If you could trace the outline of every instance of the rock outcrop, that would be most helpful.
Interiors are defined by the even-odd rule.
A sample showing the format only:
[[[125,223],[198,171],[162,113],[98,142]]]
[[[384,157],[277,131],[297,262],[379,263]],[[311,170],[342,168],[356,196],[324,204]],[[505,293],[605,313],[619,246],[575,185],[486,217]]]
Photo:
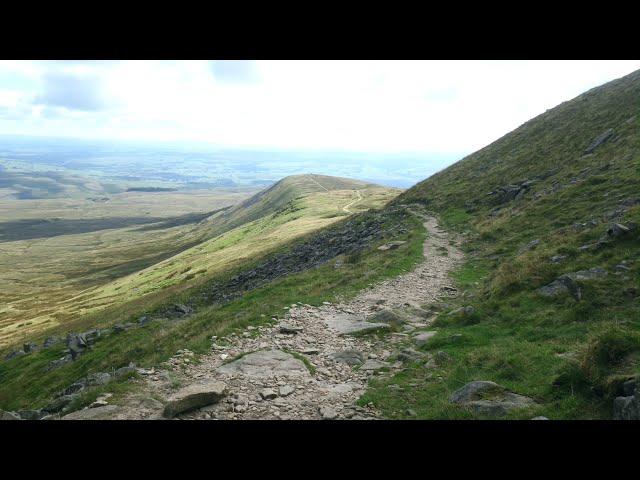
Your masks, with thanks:
[[[500,417],[505,415],[510,411],[516,409],[530,407],[535,405],[535,401],[531,398],[508,391],[502,386],[490,381],[474,381],[467,384],[452,394],[449,400],[451,403],[470,408],[476,413],[493,417]]]

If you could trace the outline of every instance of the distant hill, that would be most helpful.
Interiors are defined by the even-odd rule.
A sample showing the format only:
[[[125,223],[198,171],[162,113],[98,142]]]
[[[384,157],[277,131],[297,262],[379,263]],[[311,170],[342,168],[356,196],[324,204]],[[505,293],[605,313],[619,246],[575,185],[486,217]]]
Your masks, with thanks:
[[[339,190],[358,190],[370,187],[380,187],[369,183],[351,179],[321,175],[306,174],[302,175],[294,175],[286,177],[241,203],[223,212],[217,213],[206,220],[217,224],[217,231],[226,230],[276,212],[282,209],[295,200],[316,193],[321,193]]]
[[[254,260],[300,237],[320,229],[352,214],[372,208],[381,208],[401,191],[354,180],[318,175],[297,175],[285,178],[237,205],[220,210],[199,223],[190,235],[200,239],[197,244],[169,258],[137,272],[123,277],[96,288],[89,289],[65,303],[64,308],[67,315],[79,312],[89,312],[115,304],[138,299],[152,293],[159,294],[163,291],[185,290],[204,281],[211,276]]]

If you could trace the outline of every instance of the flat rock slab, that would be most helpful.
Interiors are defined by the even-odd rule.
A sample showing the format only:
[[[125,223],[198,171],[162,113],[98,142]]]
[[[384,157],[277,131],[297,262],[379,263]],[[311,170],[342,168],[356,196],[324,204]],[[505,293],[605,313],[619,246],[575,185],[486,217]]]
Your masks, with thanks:
[[[207,381],[190,385],[178,391],[165,406],[163,413],[164,418],[172,418],[181,413],[215,403],[216,403],[226,395],[227,391],[227,387],[223,382],[215,381]]]
[[[111,419],[113,415],[119,410],[119,407],[115,405],[108,405],[99,407],[76,411],[62,417],[61,420],[104,420]]]
[[[303,362],[292,355],[281,350],[272,349],[270,350],[263,350],[247,354],[238,359],[217,368],[218,372],[229,375],[240,374],[255,377],[284,376],[310,376],[309,371]]]
[[[364,354],[358,350],[352,349],[332,353],[328,356],[336,362],[345,363],[352,366],[362,364],[365,360]]]
[[[375,371],[389,366],[389,363],[376,360],[372,359],[368,359],[360,368],[360,370],[367,371]]]
[[[343,315],[331,315],[324,318],[326,324],[337,331],[340,336],[345,335],[353,335],[370,333],[378,331],[386,331],[390,329],[389,323],[377,323],[365,321],[363,315],[355,315],[345,314]]]

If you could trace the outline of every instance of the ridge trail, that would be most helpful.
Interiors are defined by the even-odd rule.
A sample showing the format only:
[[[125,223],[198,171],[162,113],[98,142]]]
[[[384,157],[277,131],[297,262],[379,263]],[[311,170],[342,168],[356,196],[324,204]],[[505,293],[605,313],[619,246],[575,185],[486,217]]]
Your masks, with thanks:
[[[217,379],[228,386],[228,395],[218,403],[178,415],[180,419],[372,419],[381,418],[373,406],[358,407],[355,402],[366,390],[369,378],[377,373],[390,376],[402,368],[402,362],[385,362],[394,352],[406,346],[411,334],[427,331],[431,320],[416,316],[405,324],[405,333],[393,333],[382,336],[356,336],[340,334],[357,324],[361,324],[383,308],[415,308],[425,313],[419,306],[434,301],[443,294],[443,288],[449,284],[448,274],[463,258],[457,242],[450,242],[448,233],[440,229],[435,218],[410,209],[411,213],[424,219],[427,237],[424,243],[424,259],[411,271],[380,283],[359,293],[354,299],[338,304],[326,303],[319,307],[297,304],[290,307],[282,320],[272,326],[259,327],[226,338],[226,345],[213,344],[211,353],[200,357],[197,363],[191,361],[192,352],[180,351],[165,364],[164,368],[173,370],[170,374],[165,370],[153,370],[144,376],[142,389],[126,397],[124,404],[109,416],[114,419],[162,419],[163,404],[157,400],[171,398],[178,383],[182,387]],[[361,365],[355,367],[335,359],[336,354],[343,359],[355,355]],[[284,333],[281,328],[299,330],[295,333]],[[387,367],[385,374],[380,371],[381,365]]]

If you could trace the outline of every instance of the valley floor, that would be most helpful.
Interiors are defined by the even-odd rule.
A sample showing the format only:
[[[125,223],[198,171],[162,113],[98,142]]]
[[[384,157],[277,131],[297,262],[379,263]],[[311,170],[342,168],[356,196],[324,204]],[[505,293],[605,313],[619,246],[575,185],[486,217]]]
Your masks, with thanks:
[[[359,406],[356,402],[366,390],[369,378],[391,376],[403,367],[398,358],[399,352],[410,355],[415,341],[429,336],[430,314],[420,307],[441,297],[449,285],[449,273],[462,260],[462,253],[446,232],[439,229],[436,219],[411,212],[422,217],[428,234],[424,244],[424,260],[414,270],[370,287],[348,302],[314,307],[303,304],[290,305],[283,319],[269,326],[250,327],[240,335],[233,335],[224,339],[213,338],[212,353],[196,358],[189,350],[181,350],[159,369],[139,370],[141,374],[140,385],[117,405],[108,405],[77,411],[65,417],[71,419],[108,418],[113,419],[162,419],[166,401],[179,399],[198,389],[221,388],[220,381],[226,386],[227,394],[221,401],[177,415],[182,419],[356,419],[379,418],[380,414],[371,404]],[[391,310],[412,312],[401,328],[390,328],[389,323],[376,323],[376,317]]]

